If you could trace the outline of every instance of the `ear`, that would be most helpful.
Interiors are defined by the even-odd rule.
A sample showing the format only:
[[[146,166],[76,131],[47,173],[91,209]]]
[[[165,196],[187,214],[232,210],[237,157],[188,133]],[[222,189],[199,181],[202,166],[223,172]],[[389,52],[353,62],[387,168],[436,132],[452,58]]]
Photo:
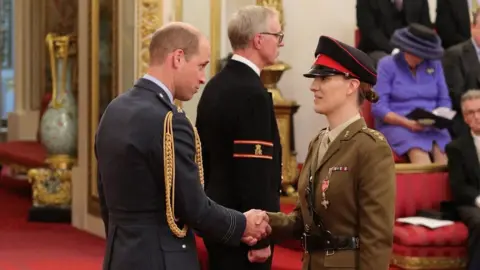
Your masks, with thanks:
[[[177,69],[181,67],[183,64],[185,60],[185,58],[184,51],[180,49],[175,49],[177,50],[173,51],[172,61],[173,67]]]
[[[349,82],[348,92],[346,92],[350,95],[358,91],[361,91],[359,87],[360,87],[360,81],[356,79],[350,79]]]
[[[252,39],[253,45],[254,48],[256,49],[260,49],[261,47],[261,45],[263,41],[263,36],[260,34],[255,34],[254,38]]]

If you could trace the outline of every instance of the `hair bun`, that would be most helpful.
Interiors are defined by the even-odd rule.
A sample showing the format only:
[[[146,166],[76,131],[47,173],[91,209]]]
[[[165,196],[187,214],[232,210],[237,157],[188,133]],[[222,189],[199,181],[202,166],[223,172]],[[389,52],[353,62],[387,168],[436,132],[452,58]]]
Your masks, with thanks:
[[[372,103],[376,103],[379,99],[379,97],[377,93],[372,89],[369,89],[371,90],[365,92],[365,99]]]

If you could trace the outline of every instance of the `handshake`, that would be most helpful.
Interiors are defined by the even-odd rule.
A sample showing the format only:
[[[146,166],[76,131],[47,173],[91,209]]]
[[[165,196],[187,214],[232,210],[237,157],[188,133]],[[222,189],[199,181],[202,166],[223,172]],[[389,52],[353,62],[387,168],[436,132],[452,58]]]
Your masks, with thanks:
[[[272,229],[269,224],[269,217],[265,211],[257,210],[253,209],[244,213],[246,220],[246,226],[244,234],[241,241],[250,246],[255,245],[259,241],[266,237],[270,234]],[[271,255],[271,251],[270,246],[262,249],[256,250],[250,250],[248,254],[248,258],[250,262],[263,262],[267,260]]]

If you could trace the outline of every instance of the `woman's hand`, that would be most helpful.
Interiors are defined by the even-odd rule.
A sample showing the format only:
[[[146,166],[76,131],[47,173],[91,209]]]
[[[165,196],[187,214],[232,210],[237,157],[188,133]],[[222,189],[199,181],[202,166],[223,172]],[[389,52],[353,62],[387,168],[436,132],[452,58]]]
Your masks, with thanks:
[[[418,122],[413,120],[408,119],[407,121],[406,119],[404,126],[408,129],[414,132],[422,131],[425,127]]]

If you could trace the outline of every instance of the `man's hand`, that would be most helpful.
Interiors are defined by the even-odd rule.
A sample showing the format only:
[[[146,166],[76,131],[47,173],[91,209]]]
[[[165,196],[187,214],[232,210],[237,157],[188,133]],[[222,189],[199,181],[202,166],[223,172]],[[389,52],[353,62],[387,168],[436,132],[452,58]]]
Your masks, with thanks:
[[[245,243],[249,245],[253,245],[257,243],[257,241],[265,237],[271,233],[271,228],[268,224],[269,220],[268,216],[265,211],[257,210],[251,210],[244,213],[247,221],[245,231],[242,240]]]
[[[261,263],[266,261],[271,255],[271,250],[270,246],[266,246],[268,247],[262,249],[256,250],[250,250],[248,254],[248,258],[250,262],[255,263]]]

